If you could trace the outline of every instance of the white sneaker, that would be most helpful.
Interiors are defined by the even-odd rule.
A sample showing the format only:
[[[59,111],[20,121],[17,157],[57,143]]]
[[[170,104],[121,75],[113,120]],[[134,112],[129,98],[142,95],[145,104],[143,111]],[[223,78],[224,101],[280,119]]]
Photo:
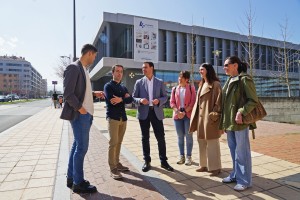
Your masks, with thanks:
[[[222,182],[225,183],[229,183],[236,182],[236,179],[234,178],[230,178],[230,176],[227,176],[229,177],[223,178]]]
[[[185,156],[184,155],[181,155],[180,154],[179,159],[177,163],[178,164],[184,164],[185,162]]]
[[[185,163],[185,165],[189,166],[192,165],[192,157],[191,156],[187,156]]]
[[[243,191],[247,189],[247,186],[241,185],[242,184],[237,184],[234,188],[234,190],[239,191]]]

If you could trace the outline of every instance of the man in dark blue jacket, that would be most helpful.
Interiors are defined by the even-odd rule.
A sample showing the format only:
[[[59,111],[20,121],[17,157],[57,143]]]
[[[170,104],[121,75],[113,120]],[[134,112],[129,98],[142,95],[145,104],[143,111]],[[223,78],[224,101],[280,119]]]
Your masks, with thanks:
[[[111,172],[111,178],[118,179],[122,178],[120,171],[127,171],[130,169],[122,165],[119,160],[121,146],[126,129],[127,123],[127,118],[125,110],[125,104],[129,104],[132,103],[133,99],[129,94],[127,89],[121,82],[123,75],[123,70],[124,70],[122,65],[114,65],[112,68],[112,72],[113,80],[105,84],[104,89],[107,110],[106,114],[106,118],[108,123],[108,129],[110,137],[109,141],[108,160]]]
[[[67,187],[72,188],[75,193],[91,193],[97,191],[96,187],[92,185],[88,181],[84,179],[83,168],[84,158],[88,149],[89,141],[89,133],[92,123],[94,110],[93,99],[93,95],[99,97],[103,97],[103,91],[92,92],[91,84],[89,75],[88,68],[94,61],[97,54],[97,50],[92,44],[87,44],[82,47],[80,59],[70,64],[64,72],[64,93],[65,105],[61,114],[61,119],[69,120],[73,129],[74,141],[70,153],[67,176]]]

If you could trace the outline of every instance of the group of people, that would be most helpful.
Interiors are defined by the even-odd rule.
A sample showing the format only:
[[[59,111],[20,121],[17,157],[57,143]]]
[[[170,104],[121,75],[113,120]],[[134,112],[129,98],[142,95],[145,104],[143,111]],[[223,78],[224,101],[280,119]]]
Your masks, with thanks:
[[[123,178],[121,172],[128,171],[129,167],[123,166],[119,159],[122,141],[126,130],[127,119],[124,105],[134,103],[137,107],[137,118],[140,124],[144,162],[141,171],[146,172],[151,169],[150,142],[150,125],[152,126],[157,142],[161,167],[169,171],[175,171],[168,162],[163,121],[164,117],[163,108],[168,99],[163,81],[154,76],[154,64],[150,62],[144,62],[142,67],[143,77],[136,81],[132,94],[130,95],[127,88],[121,84],[124,70],[123,66],[119,64],[112,66],[112,80],[104,85],[104,91],[92,91],[89,74],[87,69],[94,61],[98,50],[92,44],[85,44],[81,51],[81,57],[67,67],[64,73],[64,92],[65,104],[60,118],[70,121],[73,130],[74,140],[70,153],[67,176],[67,186],[77,193],[92,193],[98,190],[84,178],[83,167],[84,158],[88,149],[90,128],[92,123],[94,110],[93,103],[94,96],[106,100],[106,115],[109,138],[108,161],[111,177],[115,179]],[[236,182],[235,190],[242,191],[252,186],[251,176],[252,172],[250,144],[248,135],[250,129],[256,128],[255,124],[248,125],[242,123],[243,116],[250,112],[258,102],[254,83],[251,77],[247,75],[247,64],[242,62],[236,55],[225,59],[224,69],[229,78],[222,90],[221,85],[212,65],[207,63],[202,64],[199,69],[201,79],[197,93],[194,86],[189,83],[190,75],[189,71],[180,71],[178,79],[178,85],[171,90],[170,105],[173,110],[173,117],[178,139],[179,157],[177,164],[192,165],[193,132],[196,132],[199,148],[199,167],[196,172],[210,172],[212,176],[217,176],[221,171],[221,156],[219,138],[226,131],[228,143],[233,163],[233,169],[229,176],[223,179],[224,183]],[[243,94],[246,102],[241,106],[240,99]]]

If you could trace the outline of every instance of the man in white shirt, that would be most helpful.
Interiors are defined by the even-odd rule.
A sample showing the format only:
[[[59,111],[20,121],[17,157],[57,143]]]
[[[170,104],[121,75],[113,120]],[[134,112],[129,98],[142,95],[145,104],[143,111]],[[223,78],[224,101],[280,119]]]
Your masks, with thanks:
[[[142,134],[142,138],[143,154],[145,162],[142,168],[142,171],[146,172],[150,170],[151,166],[150,147],[149,136],[150,138],[150,122],[151,124],[156,138],[158,143],[159,156],[161,163],[161,167],[169,171],[175,170],[168,164],[166,154],[166,149],[165,136],[163,122],[164,115],[163,110],[163,106],[167,100],[167,96],[164,85],[163,81],[159,79],[154,76],[154,64],[151,62],[144,62],[142,69],[144,77],[136,81],[134,88],[133,93],[134,102],[138,105],[138,110],[137,117],[139,120],[140,125]]]
[[[67,187],[72,188],[75,193],[92,193],[97,191],[96,187],[92,185],[88,181],[84,179],[83,168],[84,157],[88,149],[89,141],[89,133],[91,125],[92,125],[94,109],[93,100],[93,96],[102,97],[104,96],[102,91],[92,92],[89,74],[87,69],[94,61],[97,54],[97,50],[92,44],[87,44],[82,47],[80,59],[70,64],[66,69],[64,73],[64,91],[65,105],[61,114],[61,118],[70,121],[73,130],[74,140],[71,150],[69,160],[67,176]]]

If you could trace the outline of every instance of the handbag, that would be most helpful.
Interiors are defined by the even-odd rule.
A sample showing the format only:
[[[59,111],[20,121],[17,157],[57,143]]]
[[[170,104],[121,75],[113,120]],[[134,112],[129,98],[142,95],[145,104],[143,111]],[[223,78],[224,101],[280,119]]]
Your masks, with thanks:
[[[243,123],[246,124],[250,124],[254,123],[259,120],[263,119],[267,114],[266,110],[265,109],[259,99],[258,98],[258,102],[255,108],[248,113],[247,115],[243,116]],[[245,98],[243,94],[244,90],[243,83],[242,85],[241,80],[239,80],[239,84],[241,89],[240,90],[242,100],[240,101],[243,106],[245,103]],[[240,107],[242,107],[241,104]]]

